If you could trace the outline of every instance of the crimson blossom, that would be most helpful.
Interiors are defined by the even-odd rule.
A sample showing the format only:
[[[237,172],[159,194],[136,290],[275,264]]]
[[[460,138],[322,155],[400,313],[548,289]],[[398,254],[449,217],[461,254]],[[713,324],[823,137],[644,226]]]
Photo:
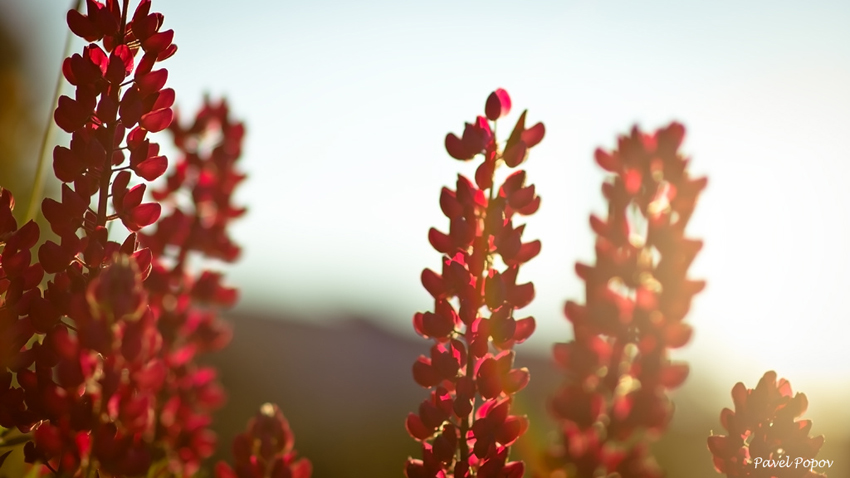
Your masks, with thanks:
[[[776,372],[768,371],[760,380],[755,389],[749,389],[742,383],[737,383],[731,391],[735,410],[724,408],[720,416],[722,425],[729,435],[713,435],[708,438],[708,447],[712,454],[716,471],[730,477],[753,478],[826,478],[825,474],[813,472],[811,463],[824,443],[824,436],[808,437],[812,424],[811,420],[798,420],[807,409],[808,403],[806,396],[801,393],[793,394],[790,384],[785,378],[778,381]]]
[[[526,185],[526,171],[516,169],[497,187],[494,173],[501,163],[514,170],[527,158],[528,150],[540,142],[545,132],[542,122],[526,129],[526,112],[522,113],[506,142],[500,145],[491,124],[509,113],[512,99],[500,88],[491,94],[485,104],[485,116],[478,116],[472,124],[467,123],[461,138],[449,133],[445,141],[447,152],[457,160],[468,161],[479,155],[484,159],[475,172],[474,181],[459,174],[455,190],[443,188],[440,198],[441,209],[450,222],[447,234],[431,228],[428,240],[436,250],[444,255],[441,274],[426,268],[420,277],[424,286],[434,299],[434,311],[414,314],[413,323],[417,334],[434,340],[429,357],[420,356],[413,366],[414,379],[420,385],[431,390],[429,397],[420,404],[418,413],[410,413],[406,422],[407,431],[422,444],[422,459],[409,459],[404,470],[408,478],[457,477],[521,477],[525,471],[523,462],[508,462],[509,448],[527,428],[526,417],[510,415],[512,396],[526,386],[529,380],[528,369],[513,367],[514,355],[513,346],[526,340],[536,327],[533,317],[515,318],[514,311],[529,304],[534,296],[533,283],[516,284],[519,267],[540,253],[541,241],[521,242],[524,225],[514,225],[515,215],[532,215],[541,205],[533,185]]]
[[[173,464],[192,464],[184,472],[191,475],[199,462],[213,453],[215,442],[209,427],[211,420],[210,413],[223,405],[225,394],[217,381],[215,368],[197,365],[196,357],[203,353],[217,351],[229,343],[232,330],[218,317],[217,309],[234,306],[238,296],[236,289],[222,285],[222,273],[206,270],[196,275],[189,266],[194,262],[214,260],[232,262],[238,258],[240,249],[229,237],[227,229],[231,222],[245,213],[246,209],[232,205],[232,195],[236,187],[246,176],[236,169],[245,127],[231,118],[226,101],[213,102],[206,97],[204,103],[191,124],[183,128],[176,114],[169,128],[180,156],[162,189],[153,191],[153,198],[165,206],[165,213],[156,224],[156,231],[140,234],[140,243],[148,247],[155,259],[145,285],[149,293],[148,304],[157,315],[165,364],[171,375],[160,394],[159,423],[156,437],[163,441],[174,457]]]
[[[249,422],[246,431],[235,437],[232,449],[235,461],[234,468],[221,461],[216,468],[216,478],[310,478],[312,471],[311,462],[304,458],[298,458],[294,446],[294,437],[287,421],[276,405],[265,403]]]
[[[687,169],[689,161],[677,151],[684,137],[684,126],[674,123],[649,135],[634,128],[629,136],[620,136],[616,152],[596,150],[596,162],[614,176],[601,187],[609,206],[607,220],[592,215],[589,222],[596,235],[596,265],[576,264],[576,272],[586,285],[585,305],[568,301],[564,311],[574,330],[574,341],[554,345],[554,357],[566,372],[566,381],[550,400],[550,411],[559,420],[562,443],[547,457],[554,476],[595,477],[615,473],[624,478],[649,478],[662,476],[647,450],[652,439],[663,432],[672,416],[672,406],[665,392],[681,385],[688,375],[688,365],[668,359],[668,350],[686,345],[693,329],[683,322],[694,295],[704,287],[704,282],[687,279],[688,268],[703,243],[685,237],[685,228],[694,210],[699,193],[706,186],[706,178],[692,179]]]
[[[155,66],[176,52],[172,30],[162,30],[164,15],[151,12],[151,1],[142,0],[130,17],[129,2],[87,0],[87,14],[70,10],[66,19],[73,33],[91,43],[63,62],[62,74],[75,88],[74,97],[61,96],[54,114],[56,124],[71,135],[70,146],[57,146],[53,153],[53,172],[62,183],[60,200],[44,199],[41,210],[57,240],[49,239],[39,246],[34,264],[32,250],[40,240],[39,226],[32,220],[19,228],[13,215],[14,199],[7,190],[0,190],[0,398],[0,427],[18,430],[16,440],[25,442],[25,460],[58,476],[136,476],[156,471],[190,476],[213,451],[214,437],[208,428],[210,412],[223,403],[224,395],[212,369],[195,365],[195,355],[225,346],[231,333],[215,316],[216,307],[233,305],[237,292],[222,285],[219,272],[190,273],[191,255],[233,261],[239,252],[226,233],[227,224],[244,212],[229,202],[234,188],[243,178],[234,168],[243,134],[242,125],[228,119],[226,105],[205,105],[191,129],[171,128],[183,157],[153,202],[144,202],[147,184],[165,174],[169,162],[147,135],[167,129],[172,122],[175,92],[164,87],[169,72]],[[215,138],[207,155],[193,149],[205,133]],[[140,230],[157,222],[163,210],[162,201],[168,214],[152,234]],[[190,204],[173,199],[181,194],[193,197]]]

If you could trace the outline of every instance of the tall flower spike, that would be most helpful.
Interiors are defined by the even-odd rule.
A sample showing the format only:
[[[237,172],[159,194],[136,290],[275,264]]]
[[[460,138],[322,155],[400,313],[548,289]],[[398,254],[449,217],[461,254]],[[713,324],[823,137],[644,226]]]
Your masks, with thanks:
[[[250,420],[246,431],[236,436],[233,443],[234,467],[219,461],[215,471],[216,478],[310,478],[312,474],[312,463],[305,458],[298,458],[294,446],[294,437],[287,421],[277,406],[273,404],[267,403],[262,405],[258,413]]]
[[[199,463],[214,452],[214,437],[209,429],[211,412],[223,405],[225,395],[216,378],[215,369],[198,365],[196,357],[200,354],[218,350],[228,344],[231,336],[230,327],[219,318],[216,309],[232,306],[238,298],[236,290],[224,285],[222,273],[205,270],[196,275],[189,267],[194,258],[215,259],[230,262],[236,260],[239,250],[226,233],[229,225],[246,210],[232,205],[232,195],[236,187],[245,177],[237,168],[245,126],[231,117],[225,100],[214,102],[205,97],[204,103],[192,121],[185,127],[176,119],[169,128],[180,155],[163,188],[153,192],[154,198],[162,203],[166,211],[153,232],[140,234],[140,242],[149,248],[154,258],[147,284],[150,295],[149,305],[159,316],[159,325],[166,364],[173,378],[164,386],[157,437],[167,444],[172,469],[190,476],[198,467]]]
[[[708,447],[712,454],[716,471],[730,477],[753,478],[826,478],[826,475],[812,471],[814,460],[824,441],[824,436],[809,437],[812,421],[798,419],[806,411],[808,404],[805,394],[799,393],[792,395],[790,383],[784,379],[777,381],[777,373],[769,370],[760,380],[755,389],[747,389],[743,383],[738,382],[732,390],[732,394],[735,410],[724,408],[720,416],[722,425],[729,435],[713,435],[708,438]],[[790,463],[791,467],[779,464]]]
[[[178,244],[179,258],[165,257],[163,242],[151,241],[140,230],[158,221],[162,208],[159,202],[144,203],[147,183],[163,175],[169,163],[147,136],[171,125],[174,90],[164,88],[168,71],[154,67],[176,51],[171,30],[162,31],[164,15],[150,12],[150,0],[142,0],[130,17],[127,2],[87,0],[87,14],[69,11],[68,23],[73,32],[93,43],[64,61],[62,74],[75,88],[74,98],[62,96],[54,114],[56,123],[71,134],[70,146],[54,149],[54,173],[63,182],[60,199],[44,199],[41,210],[58,240],[48,240],[38,250],[38,263],[30,264],[40,231],[32,221],[19,229],[11,213],[15,200],[4,190],[0,191],[0,365],[0,425],[33,433],[24,448],[26,462],[41,464],[58,476],[136,476],[166,465],[179,474],[192,475],[213,450],[209,413],[223,402],[223,392],[215,380],[215,370],[195,365],[194,354],[219,348],[228,342],[229,330],[218,321],[211,307],[234,303],[236,291],[221,285],[221,274],[207,271],[193,277],[186,264],[187,252],[194,251],[232,262],[239,251],[226,234],[226,225],[243,211],[230,205],[230,195],[242,177],[234,168],[243,134],[242,125],[228,120],[226,107],[204,108],[202,116],[208,117],[196,132],[188,133],[175,129],[181,151],[188,136],[208,132],[207,124],[218,125],[222,144],[214,145],[212,157],[193,155],[192,174],[169,179],[168,188],[195,194],[195,208],[187,212],[171,209],[200,224]],[[110,241],[106,224],[119,220],[128,230],[112,229],[121,242]],[[140,235],[152,248],[139,247]],[[47,274],[46,288],[39,287]]]
[[[8,218],[1,221],[4,246],[2,262],[0,329],[2,336],[0,421],[4,427],[14,426],[23,432],[32,430],[32,439],[24,448],[26,462],[39,462],[62,477],[83,474],[137,475],[146,471],[155,458],[159,444],[151,438],[155,425],[152,412],[164,380],[157,317],[149,308],[143,282],[150,272],[151,251],[138,248],[135,232],[157,220],[161,211],[158,203],[144,203],[145,183],[161,175],[167,163],[156,144],[146,139],[146,133],[160,131],[170,124],[174,91],[164,88],[168,71],[153,68],[176,51],[171,30],[162,31],[163,15],[150,12],[150,0],[143,0],[130,18],[129,2],[87,0],[87,14],[70,11],[66,21],[73,32],[91,43],[64,61],[61,74],[75,89],[73,96],[60,96],[54,115],[55,123],[71,135],[70,145],[54,148],[54,173],[63,183],[60,198],[42,201],[42,212],[56,237],[39,246],[35,265],[30,250],[38,242],[39,228],[32,222],[18,229]],[[109,240],[106,224],[120,220],[128,230],[116,241]],[[13,206],[3,194],[4,210]]]
[[[569,476],[585,477],[618,473],[625,478],[646,478],[662,476],[647,451],[649,441],[665,429],[672,415],[672,408],[666,392],[684,383],[688,373],[688,364],[670,361],[667,350],[685,345],[691,337],[691,327],[683,322],[694,295],[704,287],[704,282],[687,279],[688,268],[702,243],[685,237],[685,229],[706,179],[692,179],[687,170],[688,161],[677,152],[684,136],[683,125],[674,123],[652,134],[643,133],[635,127],[629,136],[621,136],[615,152],[596,151],[596,162],[614,176],[601,187],[609,206],[607,220],[591,215],[590,224],[596,235],[596,265],[576,264],[577,275],[586,282],[586,304],[567,302],[565,312],[574,329],[573,342],[554,344],[555,360],[566,370],[566,381],[550,401],[550,412],[561,422],[562,445],[548,457],[549,467]]]
[[[542,123],[526,129],[524,111],[506,143],[499,144],[489,122],[508,114],[511,104],[508,94],[500,89],[490,95],[485,106],[486,114],[467,124],[461,138],[449,133],[445,142],[448,153],[458,160],[470,160],[481,154],[482,162],[476,171],[474,181],[459,174],[455,189],[443,188],[439,205],[449,220],[448,233],[432,228],[428,235],[431,246],[444,255],[441,272],[424,269],[421,278],[423,285],[435,300],[433,311],[414,314],[413,325],[417,333],[434,341],[429,356],[420,356],[413,366],[413,377],[418,384],[431,390],[428,398],[422,402],[417,413],[410,413],[406,422],[407,431],[422,444],[422,459],[408,459],[405,471],[407,478],[454,477],[521,477],[525,471],[523,462],[508,462],[509,448],[527,428],[527,418],[510,414],[512,396],[527,385],[530,376],[526,368],[513,368],[514,356],[513,346],[526,340],[536,327],[533,317],[517,319],[514,314],[533,299],[534,289],[531,283],[517,283],[518,268],[540,252],[540,241],[522,242],[523,225],[515,225],[516,216],[534,214],[541,203],[533,185],[526,185],[526,171],[515,170],[497,188],[495,180],[495,169],[503,163],[513,169],[526,158],[528,150],[542,139],[545,130]],[[497,269],[497,257],[504,266],[502,270]]]

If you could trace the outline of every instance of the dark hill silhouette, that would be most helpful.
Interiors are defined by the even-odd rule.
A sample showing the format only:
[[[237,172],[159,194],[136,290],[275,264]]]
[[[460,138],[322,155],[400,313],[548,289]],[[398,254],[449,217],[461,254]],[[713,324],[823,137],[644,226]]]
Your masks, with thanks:
[[[243,430],[247,419],[265,402],[276,402],[287,416],[295,433],[297,450],[313,462],[315,478],[402,477],[406,456],[420,456],[417,444],[404,430],[404,420],[428,394],[412,380],[411,367],[417,356],[428,353],[429,341],[399,336],[383,329],[366,319],[353,317],[313,324],[306,321],[283,321],[274,313],[242,312],[233,315],[234,339],[228,348],[211,356],[208,361],[219,369],[221,379],[228,392],[228,403],[215,417],[219,443],[216,459],[230,460],[230,444],[233,436]],[[710,429],[720,434],[719,408],[709,416],[698,405],[705,396],[706,383],[694,375],[674,397],[678,411],[670,430],[656,447],[656,455],[670,478],[717,478],[705,443]],[[516,364],[530,368],[532,382],[518,395],[516,412],[529,415],[531,428],[512,450],[512,458],[522,458],[529,464],[535,457],[526,450],[540,450],[549,442],[552,426],[544,407],[546,398],[561,382],[561,374],[549,358],[524,349],[519,345]],[[836,460],[829,477],[849,477],[847,459],[847,423],[842,427],[843,438],[820,423],[828,438],[819,457]]]

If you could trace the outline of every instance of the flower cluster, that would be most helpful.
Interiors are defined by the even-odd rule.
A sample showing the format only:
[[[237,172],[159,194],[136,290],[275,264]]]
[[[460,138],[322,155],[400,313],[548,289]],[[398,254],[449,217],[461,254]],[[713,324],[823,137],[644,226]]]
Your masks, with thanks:
[[[542,122],[526,129],[524,111],[504,145],[499,144],[491,124],[510,112],[511,100],[507,93],[500,89],[490,95],[485,104],[485,115],[466,125],[461,138],[451,133],[446,137],[445,146],[451,156],[464,162],[482,154],[483,161],[476,170],[474,181],[459,174],[455,190],[443,188],[440,198],[441,209],[450,222],[448,234],[433,228],[428,232],[431,245],[444,256],[441,274],[426,268],[421,275],[422,283],[435,300],[433,311],[415,314],[413,324],[417,334],[434,340],[429,357],[420,356],[413,366],[414,379],[420,385],[431,390],[429,398],[422,402],[417,413],[410,413],[406,422],[408,433],[422,444],[422,459],[408,459],[405,471],[408,478],[445,477],[520,477],[524,471],[523,462],[508,462],[509,447],[527,428],[527,418],[509,414],[512,396],[528,384],[529,374],[526,368],[514,368],[514,345],[527,339],[536,327],[533,317],[515,318],[514,311],[529,304],[535,294],[532,283],[517,284],[519,267],[540,253],[540,241],[522,242],[523,225],[514,225],[515,215],[530,215],[537,211],[540,201],[533,185],[526,185],[526,171],[516,170],[496,187],[495,172],[500,163],[514,169],[526,159],[529,149],[541,141],[545,131]],[[505,266],[499,271],[497,259]]]
[[[596,150],[596,162],[614,177],[603,185],[602,191],[609,204],[607,220],[591,215],[590,224],[596,235],[596,265],[576,264],[577,275],[586,283],[586,303],[581,305],[571,301],[566,304],[565,312],[574,329],[574,341],[554,345],[555,360],[566,370],[566,381],[550,401],[551,412],[559,421],[563,444],[549,455],[550,467],[567,471],[568,476],[588,477],[615,472],[629,478],[661,476],[647,450],[648,439],[662,432],[671,418],[673,410],[665,392],[681,385],[688,375],[688,364],[669,361],[667,350],[685,345],[691,337],[691,328],[683,322],[694,295],[704,287],[704,282],[687,279],[687,269],[701,247],[701,242],[686,238],[684,233],[700,192],[706,185],[706,178],[692,179],[687,172],[688,161],[677,152],[685,134],[681,124],[674,123],[652,134],[644,134],[635,127],[630,135],[619,138],[618,149],[612,153]]]
[[[729,434],[728,436],[717,435],[708,437],[708,447],[713,456],[715,469],[729,477],[766,478],[826,478],[826,475],[813,472],[810,466],[758,467],[755,461],[760,458],[759,462],[771,461],[780,462],[788,458],[796,462],[809,462],[816,456],[824,441],[824,436],[808,437],[813,423],[809,420],[798,420],[807,409],[808,402],[804,393],[793,395],[790,383],[784,379],[777,381],[777,375],[773,370],[764,374],[754,389],[747,389],[743,383],[737,383],[731,391],[736,411],[724,408],[720,416],[722,425]]]
[[[313,469],[310,461],[304,458],[298,458],[294,446],[294,436],[287,421],[276,405],[265,403],[248,425],[247,430],[234,439],[232,450],[235,462],[234,468],[221,461],[216,468],[216,478],[310,478]]]
[[[173,472],[191,476],[213,451],[214,437],[208,429],[210,412],[223,403],[224,393],[215,381],[215,370],[195,365],[196,353],[219,349],[229,341],[230,331],[216,317],[214,308],[234,304],[237,292],[222,285],[220,273],[204,272],[196,277],[189,270],[190,253],[232,262],[239,252],[225,232],[229,222],[245,212],[229,203],[234,188],[243,178],[234,168],[243,135],[242,125],[228,120],[226,105],[206,105],[191,128],[171,127],[182,156],[164,190],[154,193],[155,202],[144,202],[147,184],[165,174],[169,162],[147,135],[166,129],[173,121],[174,90],[164,88],[168,70],[153,68],[176,52],[172,30],[162,30],[163,14],[150,12],[151,1],[143,0],[129,17],[128,2],[87,0],[87,15],[71,9],[66,20],[74,33],[92,43],[63,62],[62,74],[75,88],[74,98],[62,96],[53,116],[57,125],[72,135],[69,145],[54,148],[53,171],[62,184],[60,200],[44,199],[41,210],[57,239],[46,240],[38,249],[36,263],[32,253],[41,236],[38,225],[32,221],[19,227],[12,213],[15,201],[7,190],[0,190],[0,417],[0,426],[24,434],[26,462],[41,464],[58,476],[134,476],[167,467]],[[139,230],[157,222],[163,210],[160,202],[171,208],[152,235]],[[208,153],[196,149],[206,135],[215,138]],[[179,205],[180,194],[192,197],[191,206]],[[123,233],[112,226],[119,219],[126,229]]]
[[[174,464],[182,466],[185,474],[192,474],[201,460],[211,455],[214,450],[214,438],[209,430],[211,412],[223,405],[224,393],[216,380],[216,370],[196,364],[198,354],[219,350],[231,340],[231,329],[217,316],[216,309],[233,305],[237,299],[237,291],[222,284],[222,273],[205,270],[196,276],[189,267],[193,260],[213,259],[232,262],[239,256],[239,249],[228,236],[227,229],[232,220],[241,216],[246,210],[232,205],[233,190],[246,177],[236,170],[236,161],[240,158],[244,126],[230,118],[227,104],[222,100],[215,104],[207,98],[190,126],[182,127],[176,115],[169,128],[180,156],[162,189],[153,192],[153,197],[167,209],[153,232],[140,234],[140,243],[150,249],[154,259],[149,277],[145,283],[148,293],[148,303],[157,316],[165,364],[171,375],[161,392],[160,419],[156,437],[164,442]]]

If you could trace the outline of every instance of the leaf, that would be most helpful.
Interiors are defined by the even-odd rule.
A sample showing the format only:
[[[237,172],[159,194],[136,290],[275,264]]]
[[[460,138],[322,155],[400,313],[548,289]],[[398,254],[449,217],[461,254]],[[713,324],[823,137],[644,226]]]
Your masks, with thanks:
[[[9,439],[5,439],[0,443],[0,447],[6,448],[7,447],[15,447],[26,443],[32,440],[32,436],[29,434],[18,434]]]

